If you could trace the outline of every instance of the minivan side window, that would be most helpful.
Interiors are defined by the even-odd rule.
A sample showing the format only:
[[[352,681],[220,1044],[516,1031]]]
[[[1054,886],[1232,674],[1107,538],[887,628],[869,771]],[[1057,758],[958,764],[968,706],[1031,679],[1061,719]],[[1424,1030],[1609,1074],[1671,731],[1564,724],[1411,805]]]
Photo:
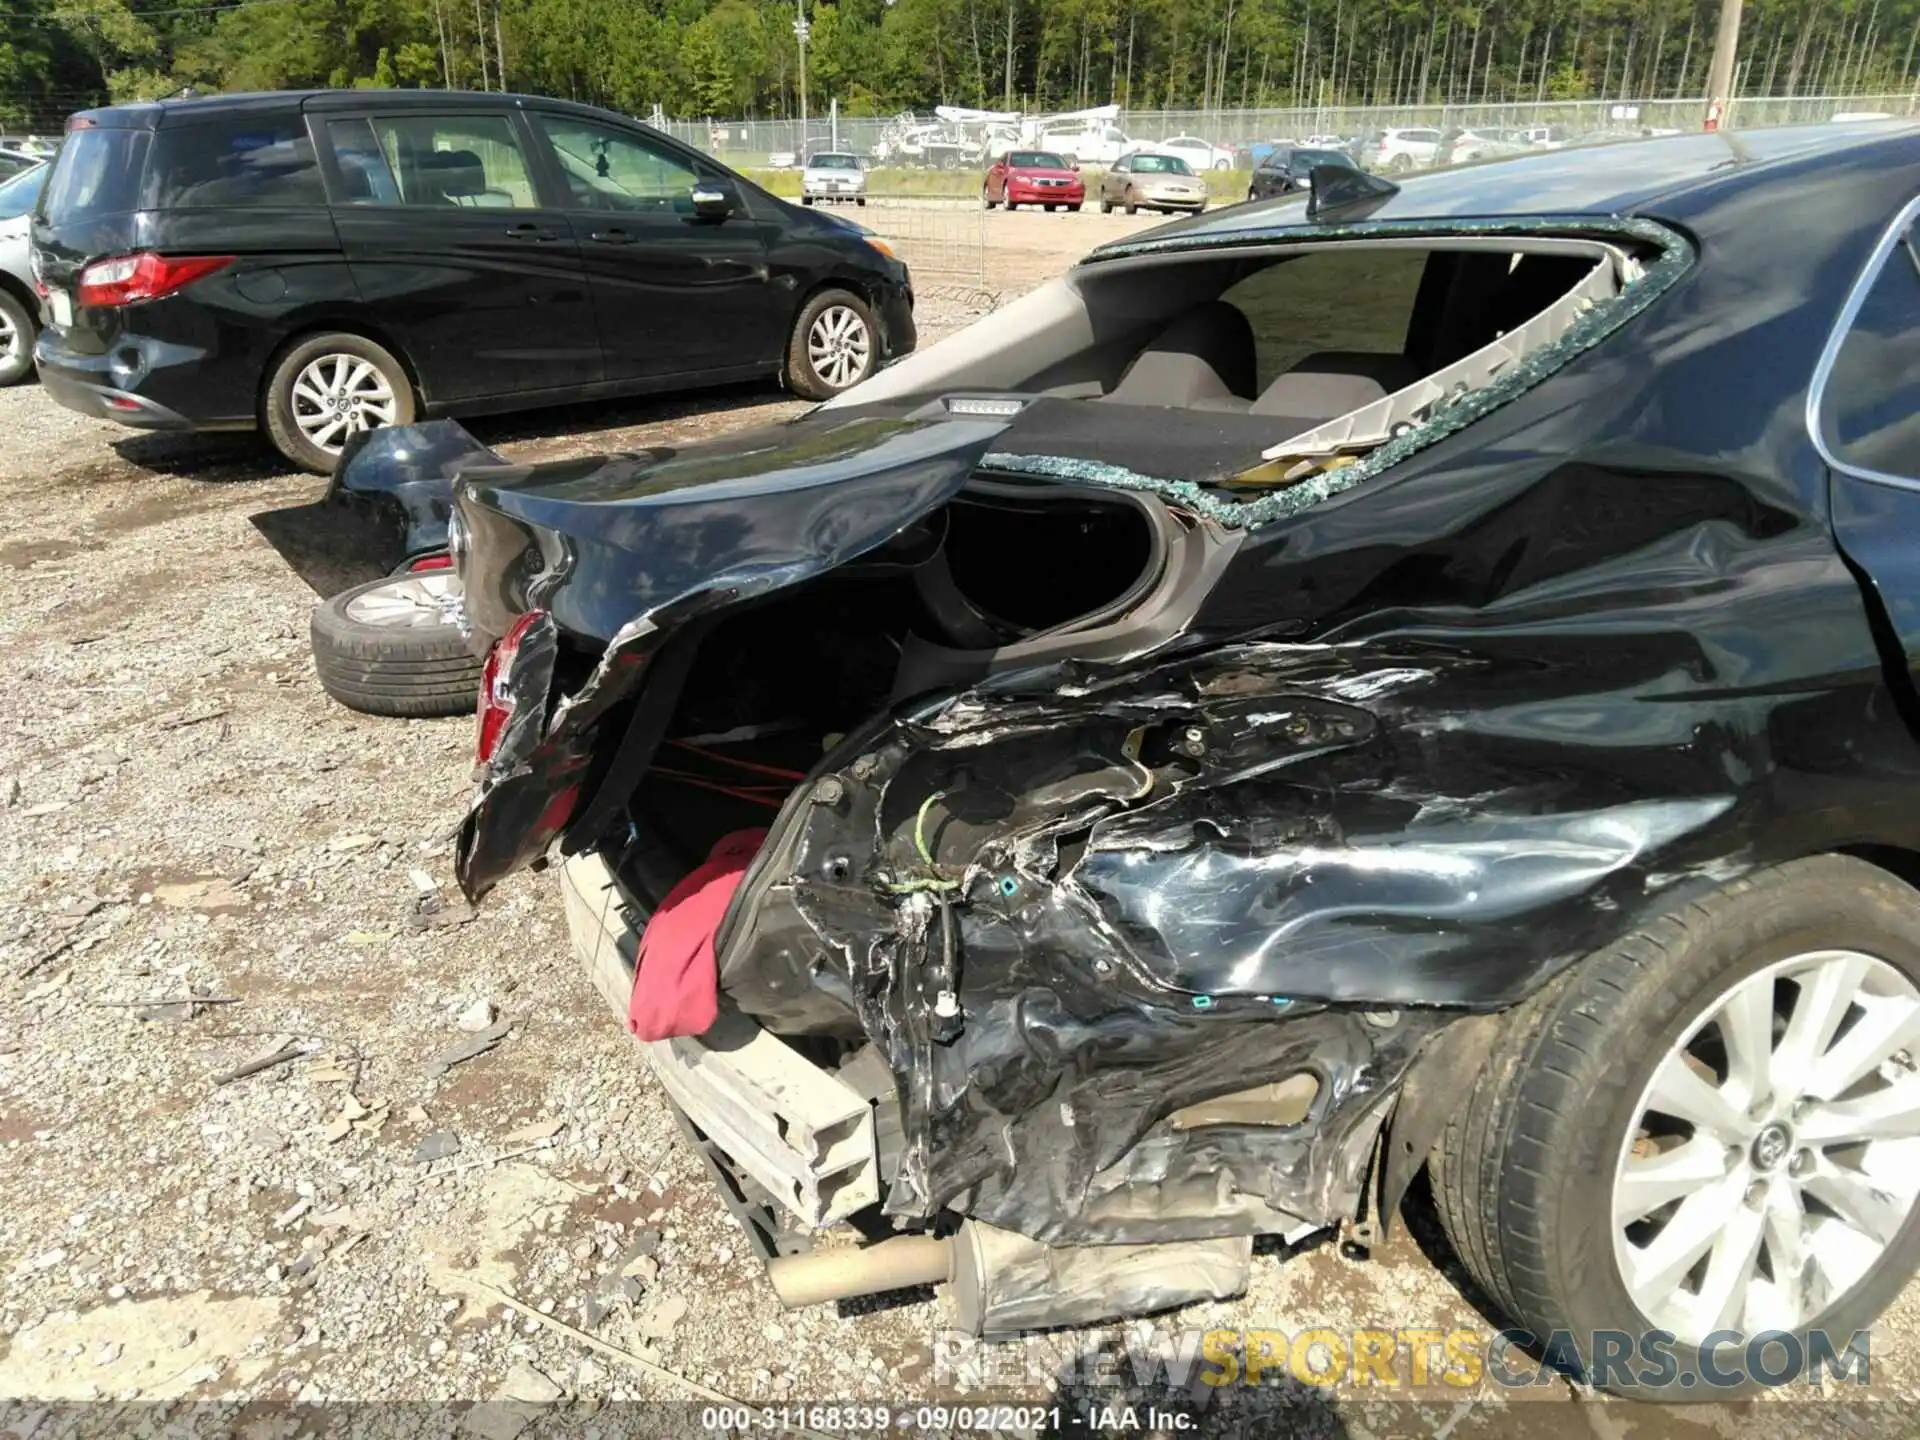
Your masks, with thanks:
[[[346,192],[339,199],[348,204],[444,208],[537,209],[538,205],[528,163],[508,117],[480,115],[446,116],[406,116],[330,121],[327,136],[338,164]]]
[[[298,112],[279,116],[240,116],[201,123],[166,126],[155,132],[147,172],[144,208],[216,208],[323,205],[326,199],[313,147]]]
[[[567,117],[537,113],[531,118],[553,148],[574,207],[627,212],[691,210],[691,191],[698,177],[696,170],[678,154],[625,131]]]
[[[1909,479],[1920,479],[1920,355],[1920,243],[1911,230],[1888,252],[1839,348],[1821,394],[1819,421],[1825,446],[1841,465]]]

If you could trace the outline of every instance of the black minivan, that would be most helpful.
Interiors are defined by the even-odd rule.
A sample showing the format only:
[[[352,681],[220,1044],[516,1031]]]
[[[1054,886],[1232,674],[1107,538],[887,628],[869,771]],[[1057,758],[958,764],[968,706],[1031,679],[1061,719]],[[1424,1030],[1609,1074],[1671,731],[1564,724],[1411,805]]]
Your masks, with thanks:
[[[227,96],[109,107],[73,116],[33,224],[33,260],[49,323],[35,352],[46,391],[69,408],[144,429],[264,429],[289,460],[325,472],[353,432],[438,415],[480,413],[777,375],[809,399],[837,394],[916,344],[908,269],[859,225],[782,202],[711,159],[635,121],[576,103],[495,93],[331,91]]]

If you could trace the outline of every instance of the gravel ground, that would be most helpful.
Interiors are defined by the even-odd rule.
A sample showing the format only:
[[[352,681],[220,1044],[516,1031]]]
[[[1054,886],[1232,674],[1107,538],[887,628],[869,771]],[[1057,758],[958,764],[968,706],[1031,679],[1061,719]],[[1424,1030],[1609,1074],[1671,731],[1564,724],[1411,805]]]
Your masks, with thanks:
[[[1808,1427],[1798,1406],[1665,1412],[1592,1401],[1555,1382],[1517,1396],[1429,1387],[1421,1405],[1353,1384],[1174,1393],[1132,1381],[1121,1327],[1048,1336],[1023,1352],[1002,1348],[990,1372],[943,1337],[943,1305],[931,1298],[784,1314],[695,1159],[683,1149],[639,1056],[570,960],[558,896],[544,877],[515,876],[466,923],[452,883],[449,836],[467,800],[471,723],[360,718],[326,700],[314,680],[305,631],[314,598],[357,577],[312,518],[323,482],[289,474],[251,437],[143,437],[57,409],[32,385],[0,393],[0,808],[0,1136],[8,1173],[0,1215],[0,1398],[393,1401],[686,1400],[683,1384],[547,1324],[559,1321],[685,1381],[757,1403],[856,1401],[896,1406],[1002,1395],[1069,1406],[1152,1401],[1196,1415],[1199,1433],[1473,1436],[1585,1428],[1600,1436],[1793,1434]],[[1355,1265],[1328,1245],[1258,1259],[1250,1295],[1156,1321],[1159,1330],[1489,1326],[1444,1264],[1430,1223]],[[547,457],[698,436],[794,413],[797,404],[766,388],[517,416],[472,427],[511,457]],[[1089,215],[992,217],[996,286],[1015,294],[1106,236],[1146,223]],[[1873,1393],[1910,1401],[1916,1295],[1910,1290],[1876,1334]],[[981,306],[934,290],[921,304],[929,343]],[[431,1062],[489,1025],[509,1027],[492,1051],[442,1070]],[[465,1418],[479,1433],[511,1434],[530,1414],[481,1407]],[[301,1058],[222,1084],[226,1072],[292,1046]],[[1854,1434],[1898,1409],[1849,1410]],[[441,900],[440,924],[420,928],[423,896]],[[1105,1379],[1082,1357],[1108,1352]]]

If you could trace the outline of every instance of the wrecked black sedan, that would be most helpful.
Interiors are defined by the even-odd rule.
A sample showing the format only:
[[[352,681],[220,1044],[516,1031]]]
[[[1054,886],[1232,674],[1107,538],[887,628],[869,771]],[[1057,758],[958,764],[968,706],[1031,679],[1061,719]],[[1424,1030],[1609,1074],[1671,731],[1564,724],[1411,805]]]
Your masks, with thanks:
[[[490,649],[479,708],[480,788],[460,841],[461,882],[475,899],[514,869],[557,859],[576,946],[757,1232],[788,1304],[949,1280],[962,1323],[992,1335],[1236,1293],[1256,1236],[1377,1232],[1423,1165],[1460,1260],[1520,1326],[1571,1333],[1590,1367],[1597,1332],[1664,1333],[1682,1376],[1715,1332],[1828,1331],[1842,1345],[1899,1291],[1920,1253],[1920,709],[1908,658],[1920,652],[1920,260],[1920,129],[1823,126],[1552,153],[1392,185],[1360,175],[1105,246],[1064,277],[789,425],[692,447],[463,473],[451,536],[472,631]],[[807,1235],[844,1220],[874,1244],[807,1248]],[[1633,1393],[1660,1381],[1601,1369],[1598,1382]]]

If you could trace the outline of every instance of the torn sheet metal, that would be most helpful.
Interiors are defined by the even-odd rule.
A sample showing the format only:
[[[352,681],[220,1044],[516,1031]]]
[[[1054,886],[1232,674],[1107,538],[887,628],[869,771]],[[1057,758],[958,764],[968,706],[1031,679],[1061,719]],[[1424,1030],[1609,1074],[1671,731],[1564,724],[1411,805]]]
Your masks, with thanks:
[[[1757,865],[1913,825],[1869,782],[1833,782],[1830,736],[1847,735],[1848,764],[1900,781],[1916,771],[1914,744],[1881,678],[1853,579],[1818,532],[1752,514],[1744,540],[1700,516],[1708,490],[1678,496],[1668,544],[1649,543],[1640,511],[1620,518],[1628,548],[1607,578],[1524,572],[1527,596],[1459,622],[1342,641],[1238,643],[1115,672],[1076,665],[1009,673],[856,734],[825,761],[834,802],[790,804],[723,937],[722,985],[746,1010],[783,1013],[825,1033],[831,1010],[852,1011],[896,1071],[906,1144],[887,1204],[916,1219],[949,1207],[1054,1243],[1165,1241],[1280,1230],[1351,1214],[1397,1085],[1433,1039],[1468,1016],[1513,1005],[1574,959]],[[1173,1126],[1183,1106],[1305,1073],[1318,1085],[1311,1114],[1298,1126]],[[1772,586],[1783,566],[1797,575],[1792,597]]]

